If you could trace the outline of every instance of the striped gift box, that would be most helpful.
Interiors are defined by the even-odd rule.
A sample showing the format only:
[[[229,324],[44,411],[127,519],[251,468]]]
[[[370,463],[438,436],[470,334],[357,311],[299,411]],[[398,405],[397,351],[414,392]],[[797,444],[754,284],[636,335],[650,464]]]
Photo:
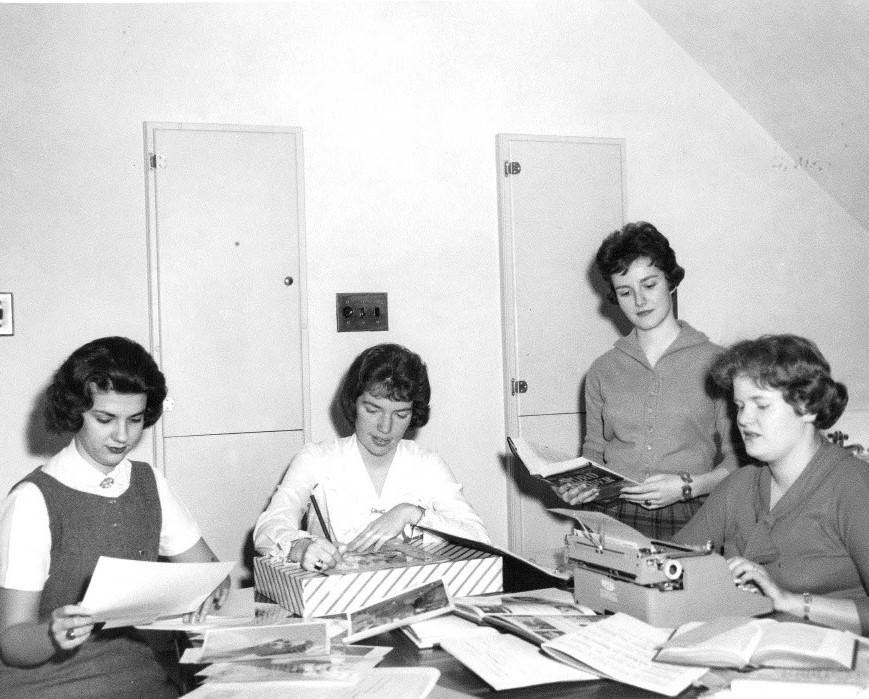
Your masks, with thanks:
[[[292,612],[305,617],[317,617],[350,612],[399,593],[437,579],[442,579],[453,598],[503,591],[502,557],[443,541],[421,546],[436,561],[385,567],[376,569],[341,573],[330,571],[324,574],[302,570],[298,564],[282,562],[275,558],[261,557],[254,559],[254,578],[256,590]]]

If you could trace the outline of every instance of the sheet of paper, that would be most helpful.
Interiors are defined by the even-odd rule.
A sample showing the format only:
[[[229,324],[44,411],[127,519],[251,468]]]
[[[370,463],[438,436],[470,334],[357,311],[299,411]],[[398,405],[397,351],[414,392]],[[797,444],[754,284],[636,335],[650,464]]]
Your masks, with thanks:
[[[707,669],[655,663],[652,657],[671,634],[671,630],[654,627],[626,614],[618,613],[593,624],[544,644],[545,649],[565,654],[618,681],[671,696],[677,695],[694,681],[706,673]]]
[[[461,638],[443,639],[441,647],[478,675],[496,690],[502,690],[563,681],[579,681],[600,679],[598,675],[582,671],[559,662],[541,653],[537,647],[519,638],[492,630],[492,634]]]
[[[442,616],[410,624],[401,628],[419,648],[430,648],[440,643],[443,638],[461,637],[492,633],[490,629],[452,614]]]
[[[207,683],[185,695],[186,699],[284,699],[291,694],[294,699],[423,699],[430,694],[436,683],[440,673],[435,668],[414,667],[410,668],[377,668],[363,673],[356,684],[346,687],[328,686],[324,687],[297,686],[290,683]]]
[[[162,617],[178,616],[196,610],[214,589],[227,577],[234,566],[235,562],[193,563],[171,563],[138,561],[100,556],[81,605],[91,611],[96,620],[106,622],[105,629],[152,622]]]

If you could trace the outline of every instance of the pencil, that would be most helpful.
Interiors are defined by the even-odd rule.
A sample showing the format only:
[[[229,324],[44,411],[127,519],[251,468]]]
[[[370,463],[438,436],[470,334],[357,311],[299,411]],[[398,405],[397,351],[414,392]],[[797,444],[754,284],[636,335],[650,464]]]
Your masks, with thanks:
[[[324,518],[318,502],[313,492],[310,497],[313,507],[326,539],[331,543],[334,543],[328,526]]]

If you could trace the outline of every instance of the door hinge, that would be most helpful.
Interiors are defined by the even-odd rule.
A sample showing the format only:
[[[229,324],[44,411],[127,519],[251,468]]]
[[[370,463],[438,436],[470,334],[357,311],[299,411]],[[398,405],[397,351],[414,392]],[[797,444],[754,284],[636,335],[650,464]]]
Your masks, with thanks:
[[[515,175],[520,173],[521,169],[521,165],[516,161],[504,161],[504,168],[505,176]]]
[[[522,394],[526,393],[528,388],[527,382],[523,380],[519,380],[511,379],[511,395]]]
[[[154,169],[158,168],[162,169],[167,166],[167,159],[165,155],[161,155],[152,153],[149,156],[149,163],[150,169]]]

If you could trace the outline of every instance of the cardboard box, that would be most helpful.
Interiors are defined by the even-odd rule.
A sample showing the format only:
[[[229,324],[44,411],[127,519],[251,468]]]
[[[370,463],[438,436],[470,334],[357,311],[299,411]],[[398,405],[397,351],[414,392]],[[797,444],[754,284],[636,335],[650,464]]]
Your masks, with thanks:
[[[369,570],[318,573],[302,570],[298,564],[288,563],[269,557],[254,558],[254,578],[256,590],[293,613],[306,617],[318,617],[350,612],[431,581],[442,579],[453,598],[503,591],[503,561],[501,557],[485,551],[468,548],[454,543],[443,542],[425,545],[421,547],[434,562],[409,563]]]

